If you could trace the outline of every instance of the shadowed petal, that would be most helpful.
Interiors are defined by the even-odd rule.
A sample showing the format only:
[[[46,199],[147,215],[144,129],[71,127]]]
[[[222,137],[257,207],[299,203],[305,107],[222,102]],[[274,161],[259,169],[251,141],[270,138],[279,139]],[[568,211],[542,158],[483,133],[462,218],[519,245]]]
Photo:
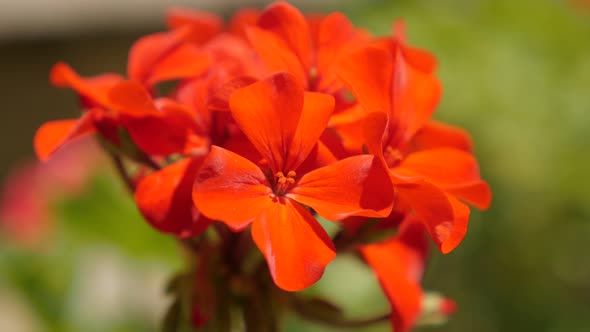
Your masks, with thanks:
[[[204,158],[188,158],[149,175],[140,181],[136,189],[135,198],[139,210],[149,223],[158,230],[165,233],[170,233],[183,238],[195,236],[205,230],[212,221],[201,215],[194,207],[191,194],[194,180]]]
[[[205,152],[209,142],[206,134],[199,128],[193,111],[188,107],[171,100],[162,98],[154,102],[144,87],[136,81],[125,81],[113,88],[110,94],[112,104],[120,114],[120,118],[123,125],[128,131],[134,142],[145,152],[152,155],[166,156],[175,153],[194,155]]]
[[[335,249],[328,235],[317,221],[302,207],[288,199],[278,199],[274,201],[269,201],[266,207],[253,223],[252,228],[252,236],[256,244],[265,256],[272,276],[277,286],[288,291],[296,291],[304,289],[310,286],[320,279],[327,264],[335,258]]]

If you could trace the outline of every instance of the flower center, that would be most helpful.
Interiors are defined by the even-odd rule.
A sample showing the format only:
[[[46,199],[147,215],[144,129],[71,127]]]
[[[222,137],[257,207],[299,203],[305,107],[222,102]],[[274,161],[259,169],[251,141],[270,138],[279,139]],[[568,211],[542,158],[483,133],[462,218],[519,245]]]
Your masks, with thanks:
[[[288,190],[295,182],[296,171],[289,171],[286,176],[285,176],[283,172],[277,172],[275,175],[275,182],[274,191],[275,195],[280,196],[285,194]]]

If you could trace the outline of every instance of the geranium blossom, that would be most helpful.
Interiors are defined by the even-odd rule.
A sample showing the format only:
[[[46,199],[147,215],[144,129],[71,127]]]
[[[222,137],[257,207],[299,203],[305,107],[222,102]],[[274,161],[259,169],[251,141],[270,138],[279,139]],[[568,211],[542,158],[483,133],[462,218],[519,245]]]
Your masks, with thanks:
[[[142,37],[131,46],[126,73],[81,77],[63,62],[55,65],[50,75],[52,84],[73,89],[80,96],[81,117],[47,122],[39,128],[34,143],[38,158],[46,160],[73,140],[90,135],[99,137],[132,192],[139,211],[154,229],[180,239],[189,267],[174,278],[169,291],[174,299],[166,320],[223,331],[237,307],[249,330],[277,330],[276,312],[289,309],[313,320],[338,326],[363,327],[383,319],[353,320],[346,318],[334,303],[294,293],[314,285],[335,256],[352,252],[372,269],[392,306],[387,316],[396,332],[410,331],[430,309],[420,283],[428,254],[427,233],[444,254],[456,249],[467,232],[470,210],[468,204],[485,210],[491,202],[491,190],[480,175],[471,137],[466,130],[432,119],[442,94],[435,55],[407,43],[403,23],[396,23],[390,36],[376,37],[354,25],[341,12],[307,15],[282,0],[262,9],[241,9],[226,23],[220,16],[188,8],[171,8],[166,15],[168,30]],[[447,315],[453,303],[440,297],[434,311]],[[337,232],[329,235],[318,220],[319,216],[337,224]]]

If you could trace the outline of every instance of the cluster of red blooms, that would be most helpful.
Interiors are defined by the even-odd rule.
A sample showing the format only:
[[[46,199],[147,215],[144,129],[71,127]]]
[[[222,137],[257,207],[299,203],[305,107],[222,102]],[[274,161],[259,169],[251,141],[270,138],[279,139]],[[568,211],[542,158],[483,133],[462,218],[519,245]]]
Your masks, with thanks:
[[[466,235],[470,210],[466,202],[482,210],[490,206],[491,194],[488,186],[480,177],[469,136],[464,130],[430,119],[441,97],[441,86],[435,75],[436,60],[430,53],[406,44],[403,24],[395,23],[392,36],[376,37],[352,25],[342,13],[306,16],[287,3],[277,2],[260,11],[242,9],[226,25],[215,15],[187,9],[171,9],[167,14],[168,31],[142,37],[131,47],[126,78],[114,73],[85,78],[60,62],[51,71],[51,81],[55,86],[72,88],[79,94],[83,111],[81,118],[47,122],[36,133],[35,146],[39,159],[46,159],[73,139],[90,134],[97,135],[116,160],[133,191],[139,211],[154,228],[192,243],[194,250],[199,250],[198,239],[216,236],[227,242],[249,231],[247,239],[261,251],[275,286],[287,291],[299,291],[316,283],[337,252],[353,252],[373,269],[391,305],[391,323],[396,332],[406,332],[415,325],[423,309],[423,292],[420,284],[427,255],[429,235],[443,254],[452,251]],[[248,275],[243,250],[249,245],[242,235],[240,245],[233,245],[231,273]],[[195,300],[194,321],[203,321],[216,314]],[[331,237],[322,227],[315,216],[337,222],[341,229]],[[121,162],[121,157],[134,162],[133,169]],[[262,278],[258,272],[252,272],[253,278]]]

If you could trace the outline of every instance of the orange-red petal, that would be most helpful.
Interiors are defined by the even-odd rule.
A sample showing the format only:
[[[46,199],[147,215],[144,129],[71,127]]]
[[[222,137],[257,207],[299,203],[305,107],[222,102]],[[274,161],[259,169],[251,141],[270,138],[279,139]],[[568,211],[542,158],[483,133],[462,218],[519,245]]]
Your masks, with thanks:
[[[53,154],[64,145],[73,140],[95,132],[95,129],[92,123],[92,117],[90,112],[85,112],[80,119],[73,119],[50,121],[43,124],[37,131],[34,138],[34,147],[37,157],[42,161],[49,159]]]
[[[412,147],[417,150],[422,150],[443,147],[451,147],[469,152],[473,152],[473,145],[472,140],[468,132],[462,128],[453,126],[437,121],[431,120],[424,125],[416,134],[412,140]]]
[[[360,104],[370,112],[381,111],[390,114],[392,110],[392,99],[393,66],[392,55],[387,49],[371,46],[352,52],[337,63],[337,73],[350,89]]]
[[[200,214],[193,204],[192,197],[192,189],[195,177],[204,158],[187,158],[149,175],[141,180],[136,188],[135,199],[140,212],[153,227],[162,232],[170,233],[183,238],[195,236],[205,230],[212,221]]]
[[[423,229],[418,223],[405,223],[402,226],[399,233],[393,238],[383,242],[360,247],[364,258],[374,271],[392,307],[391,318],[393,330],[401,332],[408,332],[414,327],[422,311],[422,299],[423,291],[420,284],[423,274],[427,251],[427,244]]]
[[[431,224],[426,227],[428,231],[443,254],[447,254],[456,248],[464,238],[467,232],[470,213],[470,210],[468,206],[461,202],[451,195],[447,195],[449,203],[451,204],[454,216],[452,220],[440,223],[436,225]]]
[[[190,32],[190,28],[180,28],[172,31],[152,34],[143,37],[136,41],[131,48],[129,53],[127,73],[128,78],[143,83],[150,82],[154,70],[161,61],[178,47],[180,46],[184,39]]]
[[[234,153],[213,145],[209,154],[205,159],[196,178],[193,189],[193,200],[198,209],[206,216],[214,220],[220,220],[234,230],[242,230],[247,226],[264,210],[271,200],[272,191],[266,178],[258,166],[244,158]]]
[[[197,44],[202,44],[216,35],[221,32],[223,25],[222,19],[216,15],[209,13],[189,8],[173,7],[166,12],[166,22],[169,29],[173,30],[185,27],[189,27],[191,31],[186,37],[187,40]]]
[[[491,191],[485,182],[481,180],[479,173],[479,168],[475,157],[471,154],[462,150],[450,148],[438,148],[411,153],[402,161],[401,166],[429,179],[429,181],[449,192],[454,193],[458,196],[479,207],[486,208],[489,206],[491,199]]]
[[[159,99],[154,102],[147,91],[140,83],[132,81],[125,81],[113,88],[110,94],[111,102],[120,115],[120,120],[138,147],[148,154],[165,156],[175,153],[194,155],[205,153],[208,146],[208,139],[198,126],[193,110],[172,100],[166,99]]]
[[[249,42],[268,70],[269,72],[286,71],[292,74],[302,85],[307,86],[308,76],[307,69],[302,64],[297,56],[280,37],[273,33],[258,27],[247,27],[246,32]]]
[[[67,87],[71,88],[75,91],[82,97],[84,106],[89,108],[98,106],[108,108],[109,104],[108,99],[108,92],[112,87],[124,79],[118,74],[105,74],[87,78],[82,78],[68,65],[60,62],[54,65],[50,73],[50,80],[53,85],[60,87]]]
[[[434,112],[442,94],[442,86],[436,77],[431,73],[425,73],[412,66],[404,56],[402,51],[394,54],[395,59],[393,79],[394,79],[390,103],[392,103],[392,124],[396,125],[389,129],[393,131],[392,137],[393,143],[403,147],[424,125],[430,118]]]
[[[415,213],[417,217],[425,223],[433,227],[444,222],[447,222],[453,219],[453,212],[452,207],[445,192],[440,188],[421,177],[400,167],[396,167],[390,171],[391,178],[397,193],[397,197],[409,205]]]
[[[328,123],[334,108],[335,102],[333,97],[326,94],[310,92],[304,92],[304,100],[296,130],[288,149],[287,159],[284,167],[286,171],[297,169],[307,157],[318,142]]]
[[[306,174],[300,180],[287,196],[303,204],[310,206],[323,217],[332,220],[341,220],[349,216],[386,217],[391,211],[393,203],[393,189],[388,175],[388,171],[378,159],[370,155],[363,155],[344,159]]]
[[[304,289],[310,286],[320,279],[323,274],[325,267],[335,258],[335,249],[328,235],[318,222],[300,205],[287,199],[281,198],[274,201],[269,201],[261,214],[257,217],[252,226],[252,238],[265,257],[275,284],[286,291],[296,291]]]
[[[231,96],[229,102],[233,117],[240,128],[261,154],[268,162],[274,172],[283,171],[282,167],[286,164],[289,148],[295,135],[302,111],[304,102],[304,95],[302,86],[288,73],[278,73],[266,79],[237,90]]]
[[[317,58],[316,62],[319,79],[317,87],[317,91],[334,92],[344,84],[337,75],[335,65],[341,57],[345,55],[352,49],[359,47],[368,40],[365,35],[357,31],[346,16],[338,12],[334,12],[322,18],[318,25],[317,34],[314,39],[317,53]]]
[[[190,44],[184,44],[172,50],[169,54],[162,57],[153,67],[150,74],[146,79],[146,83],[151,85],[163,81],[177,79],[183,79],[196,77],[203,74],[208,71],[211,65],[211,60],[209,55],[204,51],[200,50],[197,46]]]
[[[258,27],[271,32],[280,38],[297,57],[302,65],[303,70],[308,70],[311,66],[311,38],[309,28],[306,19],[298,9],[286,2],[275,2],[267,7],[261,14],[257,23]]]

